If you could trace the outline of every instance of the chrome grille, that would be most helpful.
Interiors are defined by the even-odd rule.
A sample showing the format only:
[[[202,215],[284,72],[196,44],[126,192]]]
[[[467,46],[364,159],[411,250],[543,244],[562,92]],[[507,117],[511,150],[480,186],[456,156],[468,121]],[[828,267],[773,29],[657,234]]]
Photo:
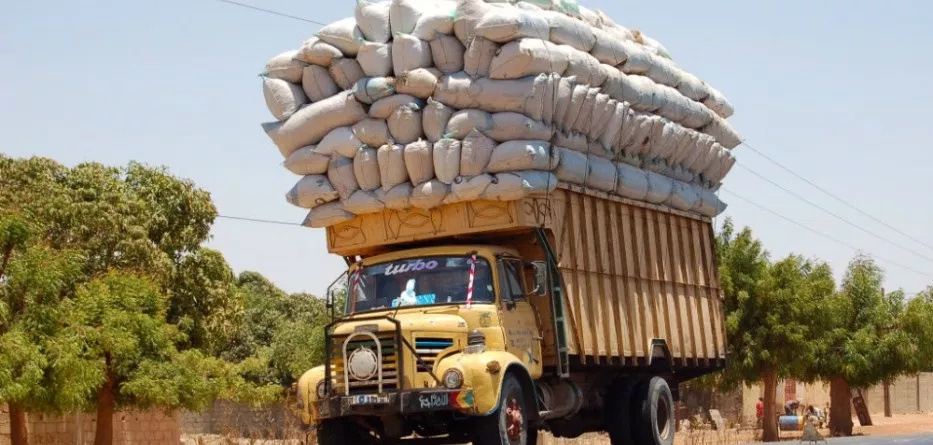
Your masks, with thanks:
[[[398,350],[395,335],[391,333],[376,333],[382,348],[382,392],[398,390]],[[342,394],[346,393],[344,368],[343,345],[348,335],[334,336],[331,340],[331,360],[332,368],[331,373],[336,383],[335,388],[337,393]],[[378,391],[379,381],[377,377],[367,380],[357,380],[351,374],[348,379],[350,394],[372,393]],[[350,354],[355,350],[364,346],[376,352],[377,346],[372,339],[364,337],[355,337],[347,346],[347,353]]]

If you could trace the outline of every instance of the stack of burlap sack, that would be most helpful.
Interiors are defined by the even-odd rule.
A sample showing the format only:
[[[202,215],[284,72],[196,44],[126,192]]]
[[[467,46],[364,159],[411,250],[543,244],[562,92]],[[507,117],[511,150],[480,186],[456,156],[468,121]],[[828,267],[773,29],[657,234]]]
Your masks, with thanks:
[[[718,215],[726,207],[714,193],[736,160],[729,151],[740,144],[740,137],[726,120],[734,111],[722,93],[675,65],[663,45],[639,32],[620,27],[603,14],[566,1],[394,0],[374,3],[358,0],[354,16],[327,25],[298,49],[278,55],[268,62],[263,75],[265,101],[277,121],[262,125],[285,158],[284,167],[302,177],[286,196],[290,203],[311,210],[304,224],[320,228],[387,208],[431,208],[448,203],[472,200],[513,200],[550,193],[562,182],[706,216]]]

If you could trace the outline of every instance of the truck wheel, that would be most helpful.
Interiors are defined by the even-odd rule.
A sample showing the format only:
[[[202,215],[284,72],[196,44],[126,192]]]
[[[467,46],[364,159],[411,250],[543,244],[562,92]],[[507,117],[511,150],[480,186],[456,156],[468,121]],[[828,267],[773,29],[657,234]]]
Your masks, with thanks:
[[[522,387],[517,378],[511,373],[505,376],[500,394],[498,407],[492,414],[478,419],[476,438],[473,442],[474,445],[536,445],[537,435],[528,429],[528,421],[531,408],[526,406]]]
[[[675,431],[674,406],[672,393],[666,380],[660,377],[654,377],[640,384],[634,402],[640,404],[640,409],[635,414],[636,443],[648,445],[673,445]]]
[[[630,445],[632,440],[631,424],[632,422],[632,397],[635,385],[629,380],[618,380],[611,385],[608,390],[606,404],[606,413],[605,426],[610,438],[611,445]]]
[[[323,445],[343,445],[351,443],[362,443],[363,437],[359,432],[359,427],[355,426],[348,418],[336,418],[332,419],[323,420],[316,430],[318,444]]]

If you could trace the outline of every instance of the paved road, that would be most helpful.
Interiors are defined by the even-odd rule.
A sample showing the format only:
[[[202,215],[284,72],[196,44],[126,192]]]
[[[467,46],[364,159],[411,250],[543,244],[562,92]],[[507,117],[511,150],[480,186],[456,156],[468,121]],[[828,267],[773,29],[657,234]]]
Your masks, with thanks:
[[[933,445],[933,433],[925,433],[917,435],[893,436],[880,436],[876,437],[868,436],[841,438],[829,438],[827,444],[832,445],[838,444],[839,445]]]

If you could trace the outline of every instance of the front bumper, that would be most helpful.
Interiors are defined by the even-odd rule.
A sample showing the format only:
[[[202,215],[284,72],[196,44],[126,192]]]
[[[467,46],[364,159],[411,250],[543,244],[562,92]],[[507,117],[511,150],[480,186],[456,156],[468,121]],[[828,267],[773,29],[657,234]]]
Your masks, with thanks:
[[[323,419],[357,415],[373,416],[398,415],[445,411],[455,411],[463,413],[471,413],[474,409],[474,398],[472,389],[467,388],[454,390],[438,389],[410,390],[379,394],[365,394],[346,396],[335,396],[325,399],[311,402],[312,418]]]

